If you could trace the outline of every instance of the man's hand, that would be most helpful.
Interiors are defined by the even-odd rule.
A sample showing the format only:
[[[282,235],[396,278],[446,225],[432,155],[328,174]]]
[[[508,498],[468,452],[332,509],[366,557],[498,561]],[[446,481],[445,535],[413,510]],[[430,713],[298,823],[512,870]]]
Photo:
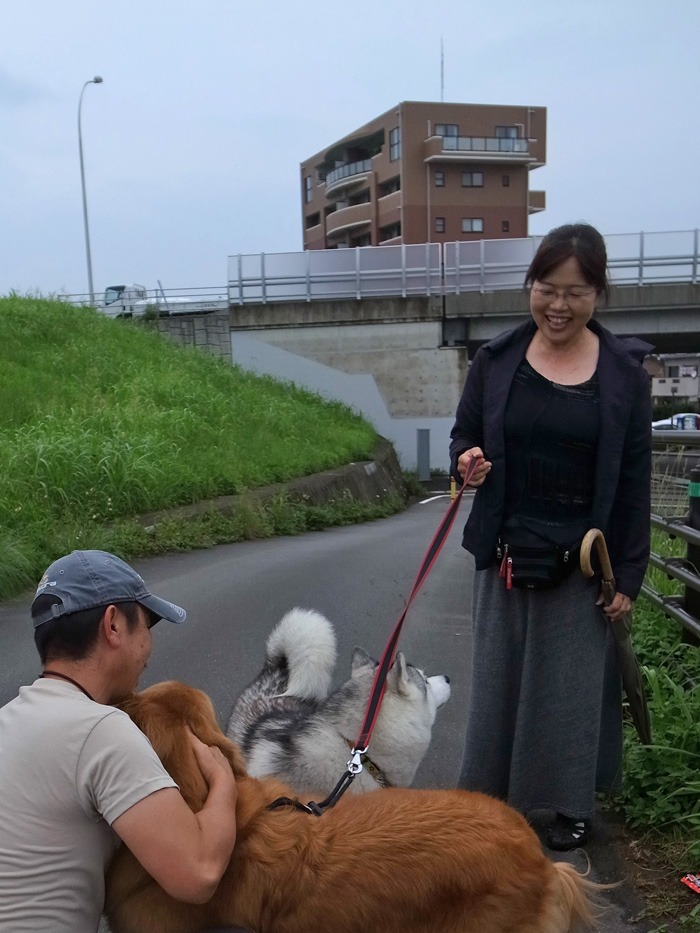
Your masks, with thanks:
[[[205,745],[188,727],[188,736],[200,769],[205,780],[210,789],[218,781],[232,783],[232,794],[237,795],[234,776],[229,762],[218,747]]]
[[[153,792],[132,806],[113,822],[113,828],[145,869],[172,898],[191,903],[205,903],[211,898],[229,861],[236,837],[236,814],[237,786],[230,764],[218,747],[210,747],[203,743],[188,728],[188,738],[209,791],[203,807],[196,814],[190,809],[177,788],[169,787]]]

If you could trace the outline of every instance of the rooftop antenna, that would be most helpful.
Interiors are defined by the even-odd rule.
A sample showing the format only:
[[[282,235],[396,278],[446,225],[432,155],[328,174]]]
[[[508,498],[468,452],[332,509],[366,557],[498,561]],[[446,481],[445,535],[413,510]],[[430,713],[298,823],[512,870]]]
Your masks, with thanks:
[[[441,36],[440,45],[440,78],[441,98],[441,102],[444,102],[444,59],[443,40]]]

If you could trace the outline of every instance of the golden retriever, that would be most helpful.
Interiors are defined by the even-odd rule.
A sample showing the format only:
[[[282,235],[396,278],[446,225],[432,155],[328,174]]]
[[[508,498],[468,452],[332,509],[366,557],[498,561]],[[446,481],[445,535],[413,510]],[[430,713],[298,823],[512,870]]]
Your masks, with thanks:
[[[113,933],[192,933],[208,926],[244,925],[260,933],[453,933],[566,933],[595,926],[589,896],[596,887],[567,863],[552,863],[543,853],[538,838],[521,815],[503,803],[485,795],[458,790],[383,789],[362,795],[345,794],[336,806],[317,817],[289,806],[269,811],[268,805],[279,796],[294,796],[290,788],[273,779],[250,779],[239,750],[220,730],[210,698],[196,689],[174,681],[152,686],[123,702],[122,707],[146,734],[193,811],[200,809],[208,791],[185,733],[187,725],[206,744],[219,747],[231,763],[238,782],[237,839],[231,861],[211,901],[201,906],[181,903],[168,896],[122,845],[108,870],[106,910]]]

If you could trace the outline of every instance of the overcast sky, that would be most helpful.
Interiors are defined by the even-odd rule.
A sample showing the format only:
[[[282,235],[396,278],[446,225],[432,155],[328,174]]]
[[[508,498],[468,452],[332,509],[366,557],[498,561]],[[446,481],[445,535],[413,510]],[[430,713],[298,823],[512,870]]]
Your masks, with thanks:
[[[444,101],[541,106],[548,108],[548,164],[531,175],[531,188],[546,190],[547,210],[530,218],[530,234],[542,233],[560,223],[584,218],[605,233],[694,229],[700,225],[699,0],[495,0],[478,3],[466,0],[207,0],[0,0],[0,292],[85,293],[87,286],[77,129],[78,102],[84,82],[100,74],[104,83],[86,87],[81,113],[95,291],[120,281],[175,288],[226,286],[228,255],[302,249],[299,162],[403,100],[441,100],[441,38],[444,50]]]

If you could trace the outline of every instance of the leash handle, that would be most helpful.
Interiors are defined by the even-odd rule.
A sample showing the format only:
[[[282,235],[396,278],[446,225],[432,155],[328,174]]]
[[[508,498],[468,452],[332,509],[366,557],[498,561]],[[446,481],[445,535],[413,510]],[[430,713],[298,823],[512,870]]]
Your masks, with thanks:
[[[469,464],[461,487],[452,501],[436,532],[419,568],[415,581],[404,608],[397,622],[386,646],[376,672],[365,716],[359,736],[352,749],[353,755],[360,750],[367,750],[370,736],[373,730],[386,687],[386,680],[389,668],[393,662],[400,632],[410,605],[420,589],[437,558],[454,523],[463,493],[481,458],[474,458]]]

